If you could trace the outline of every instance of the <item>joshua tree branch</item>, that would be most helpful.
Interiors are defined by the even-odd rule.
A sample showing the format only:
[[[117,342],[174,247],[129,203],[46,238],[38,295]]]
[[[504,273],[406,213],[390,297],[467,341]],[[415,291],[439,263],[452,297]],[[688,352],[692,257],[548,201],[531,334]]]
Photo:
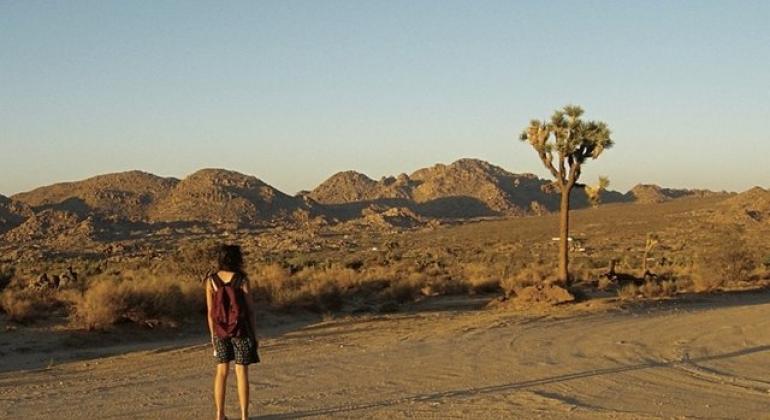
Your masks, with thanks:
[[[545,166],[557,180],[563,183],[562,178],[557,171],[553,165],[553,156],[551,152],[539,151],[539,155],[541,159]]]

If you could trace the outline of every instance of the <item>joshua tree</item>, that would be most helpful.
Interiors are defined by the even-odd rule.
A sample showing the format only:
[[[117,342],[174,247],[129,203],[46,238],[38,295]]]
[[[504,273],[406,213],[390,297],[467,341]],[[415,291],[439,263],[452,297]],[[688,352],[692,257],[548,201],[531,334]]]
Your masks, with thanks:
[[[565,284],[569,284],[568,261],[569,201],[571,192],[580,177],[582,166],[588,158],[597,159],[604,150],[609,148],[614,144],[610,138],[610,131],[606,123],[597,121],[585,121],[581,119],[583,111],[579,106],[569,105],[560,110],[556,110],[549,121],[532,120],[527,128],[522,132],[520,139],[529,143],[535,150],[545,166],[555,179],[554,184],[561,193],[560,216],[559,279]]]
[[[592,207],[596,207],[600,204],[601,198],[601,193],[605,191],[609,185],[609,179],[604,176],[600,176],[597,186],[592,186],[586,185],[584,189],[587,197]]]

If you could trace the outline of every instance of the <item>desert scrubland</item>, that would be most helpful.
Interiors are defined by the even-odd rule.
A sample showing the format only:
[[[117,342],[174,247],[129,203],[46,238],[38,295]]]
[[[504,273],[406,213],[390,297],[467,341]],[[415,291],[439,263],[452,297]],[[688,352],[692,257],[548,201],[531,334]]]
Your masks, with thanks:
[[[352,172],[339,173],[317,188],[291,197],[252,177],[221,170],[203,170],[181,181],[132,172],[55,185],[1,200],[0,261],[0,357],[0,417],[105,417],[186,418],[209,412],[210,356],[204,323],[205,305],[201,279],[211,268],[211,247],[222,242],[241,244],[246,254],[252,291],[260,310],[263,363],[251,371],[255,413],[275,418],[307,416],[473,418],[520,417],[632,418],[689,416],[699,418],[760,417],[770,409],[767,324],[770,271],[770,191],[759,188],[740,193],[675,190],[643,184],[626,193],[604,191],[601,204],[594,208],[577,190],[572,215],[569,285],[555,279],[559,207],[545,180],[529,175],[516,175],[480,161],[464,160],[378,181]]]

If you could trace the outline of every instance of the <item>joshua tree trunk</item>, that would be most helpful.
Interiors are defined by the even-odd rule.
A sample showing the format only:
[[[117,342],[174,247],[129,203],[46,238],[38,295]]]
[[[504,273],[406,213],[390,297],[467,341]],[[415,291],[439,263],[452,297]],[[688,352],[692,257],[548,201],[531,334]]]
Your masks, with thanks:
[[[563,186],[561,192],[560,217],[560,233],[559,256],[559,280],[565,285],[569,285],[568,261],[569,255],[569,245],[568,241],[569,223],[569,197],[571,188],[567,186]]]

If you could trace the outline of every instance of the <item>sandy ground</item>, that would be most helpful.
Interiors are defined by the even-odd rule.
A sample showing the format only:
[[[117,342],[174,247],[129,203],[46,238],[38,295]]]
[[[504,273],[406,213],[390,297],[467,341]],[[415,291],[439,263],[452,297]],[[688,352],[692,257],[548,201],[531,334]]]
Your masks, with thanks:
[[[516,312],[509,310],[454,310],[449,306],[407,314],[332,320],[305,326],[262,339],[263,363],[251,369],[252,417],[277,419],[305,417],[372,418],[770,418],[770,297],[766,292],[697,298],[686,301],[649,304],[622,309],[562,309],[546,314]],[[0,375],[0,418],[169,418],[192,419],[214,417],[210,391],[213,368],[210,348],[200,335],[188,343],[94,359],[74,361],[34,370],[10,370],[7,365]],[[228,392],[228,415],[238,413],[232,375]]]

